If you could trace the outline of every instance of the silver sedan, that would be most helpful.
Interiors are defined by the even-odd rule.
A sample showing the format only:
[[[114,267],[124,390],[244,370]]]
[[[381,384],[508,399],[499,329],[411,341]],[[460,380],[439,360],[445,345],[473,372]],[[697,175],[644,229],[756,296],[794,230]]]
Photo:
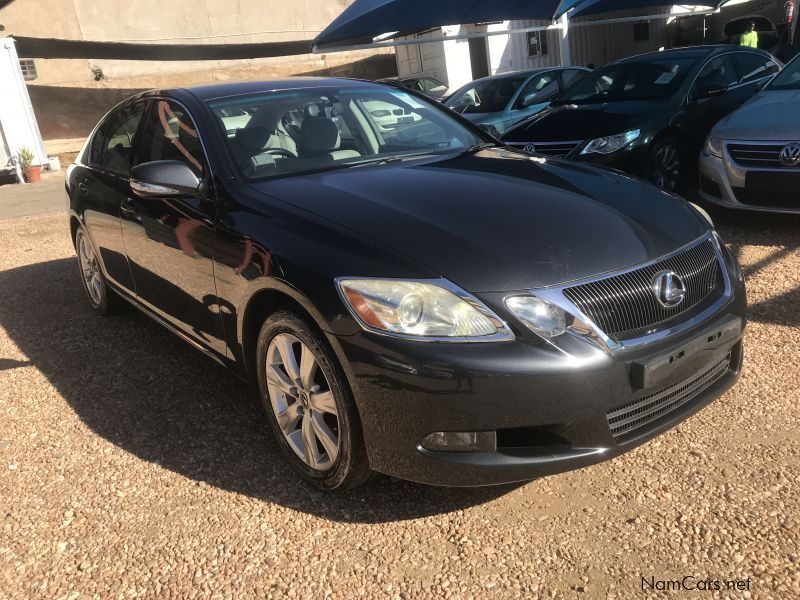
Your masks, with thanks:
[[[700,195],[707,201],[732,208],[776,212],[800,212],[800,113],[797,108],[800,97],[800,57],[793,60],[768,83],[764,90],[739,109],[718,123],[709,135],[700,158]]]

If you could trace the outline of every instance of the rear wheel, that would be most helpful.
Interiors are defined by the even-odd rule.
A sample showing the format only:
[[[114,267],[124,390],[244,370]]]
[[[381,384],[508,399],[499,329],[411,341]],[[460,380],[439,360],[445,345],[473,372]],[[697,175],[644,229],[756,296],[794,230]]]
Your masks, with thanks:
[[[666,138],[656,142],[650,154],[647,167],[647,179],[665,191],[676,192],[680,189],[683,173],[681,155],[677,142],[670,138]]]
[[[366,482],[370,476],[360,423],[352,396],[334,355],[325,345],[320,335],[310,328],[302,318],[290,311],[278,311],[267,319],[262,327],[257,344],[258,379],[262,400],[274,433],[284,453],[292,465],[307,482],[326,490],[353,488]]]
[[[103,316],[117,313],[124,305],[122,300],[108,285],[100,267],[99,261],[88,235],[81,228],[76,233],[75,244],[83,287],[90,305],[94,311]]]

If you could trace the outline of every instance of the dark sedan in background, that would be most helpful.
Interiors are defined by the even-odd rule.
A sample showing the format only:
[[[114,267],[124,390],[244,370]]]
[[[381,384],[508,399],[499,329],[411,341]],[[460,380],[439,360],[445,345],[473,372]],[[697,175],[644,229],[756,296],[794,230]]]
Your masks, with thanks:
[[[570,161],[548,160],[500,147],[478,128],[436,102],[393,87],[352,80],[294,79],[147,92],[122,103],[102,120],[67,173],[71,233],[88,302],[97,313],[109,314],[125,299],[192,345],[258,387],[271,427],[286,458],[307,481],[329,491],[362,484],[376,471],[434,485],[483,485],[524,480],[598,462],[631,449],[696,412],[735,383],[741,368],[746,299],[741,271],[705,215],[685,201],[627,177]],[[373,104],[387,104],[414,117],[406,124],[384,131],[372,115]],[[230,115],[248,115],[231,131]],[[117,359],[125,354],[125,340],[120,340]]]
[[[622,60],[595,71],[566,93],[553,100],[549,109],[509,130],[502,138],[504,143],[531,153],[569,158],[615,168],[643,177],[670,191],[680,190],[695,179],[697,159],[707,136],[714,124],[752,97],[782,66],[778,60],[761,50],[726,46],[705,46],[652,53]]]

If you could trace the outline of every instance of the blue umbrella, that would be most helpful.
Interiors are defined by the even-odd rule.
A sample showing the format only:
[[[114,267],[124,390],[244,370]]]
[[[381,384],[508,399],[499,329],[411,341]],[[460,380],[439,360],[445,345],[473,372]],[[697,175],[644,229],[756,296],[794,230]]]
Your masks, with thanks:
[[[552,21],[573,8],[581,15],[635,7],[640,8],[665,4],[663,0],[356,0],[314,40],[315,49],[322,50],[337,47],[370,44],[376,36],[389,32],[409,34],[449,25],[529,19]],[[692,0],[692,4],[717,7],[729,0]]]

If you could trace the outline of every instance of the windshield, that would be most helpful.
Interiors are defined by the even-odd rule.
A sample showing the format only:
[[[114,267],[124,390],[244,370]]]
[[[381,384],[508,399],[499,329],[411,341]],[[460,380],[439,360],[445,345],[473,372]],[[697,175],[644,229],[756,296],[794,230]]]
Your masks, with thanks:
[[[773,90],[800,90],[800,54],[785,66],[772,80],[766,89]]]
[[[491,113],[503,111],[524,81],[525,77],[501,77],[503,78],[490,79],[474,82],[458,90],[445,104],[449,107],[463,114],[478,113]]]
[[[366,86],[362,88],[347,86],[282,91],[218,99],[207,103],[224,135],[228,150],[245,179],[256,180],[315,171],[346,168],[416,156],[459,152],[490,141],[449,115],[447,111],[404,91],[380,86]]]
[[[694,58],[682,58],[678,59],[621,63],[609,66],[592,73],[556,99],[558,104],[573,103],[577,104],[635,100],[643,100],[668,98],[677,92],[698,60]]]

